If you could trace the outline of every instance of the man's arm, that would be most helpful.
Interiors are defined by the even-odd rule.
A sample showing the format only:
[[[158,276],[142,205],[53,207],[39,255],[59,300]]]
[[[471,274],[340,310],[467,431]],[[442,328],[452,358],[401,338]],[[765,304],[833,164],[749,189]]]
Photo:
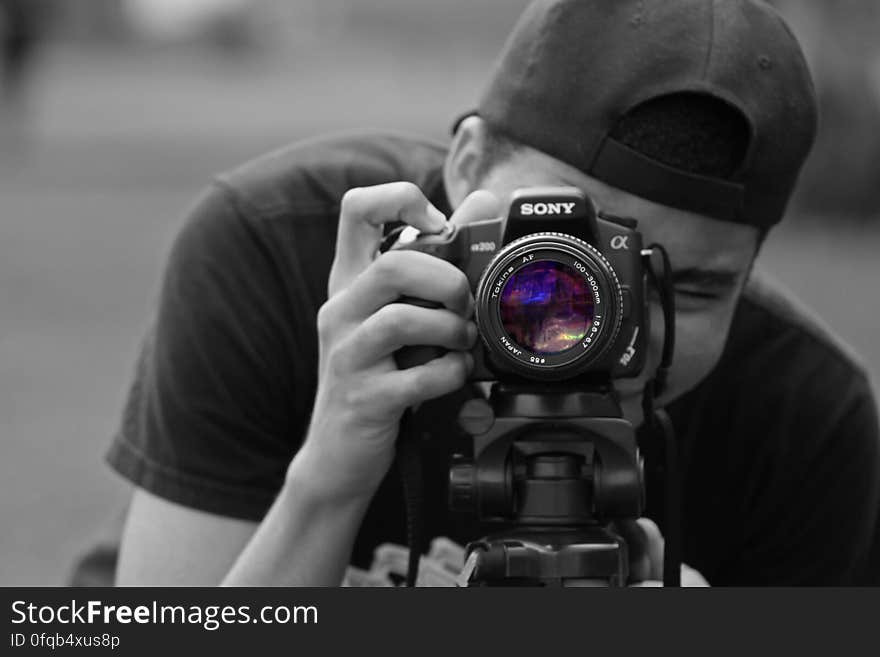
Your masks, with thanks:
[[[356,535],[369,502],[368,496],[340,494],[328,487],[328,480],[321,483],[322,469],[301,457],[302,451],[291,465],[285,485],[266,517],[223,581],[223,585],[302,586],[338,586],[342,581],[349,561]]]
[[[212,446],[249,457],[273,470],[280,456],[254,450],[253,441],[272,441],[276,432],[265,418],[279,415],[278,404],[289,405],[292,399],[279,399],[266,406],[275,391],[264,369],[273,362],[260,353],[261,343],[229,344],[229,337],[249,336],[274,323],[261,321],[265,304],[252,302],[262,290],[229,295],[241,281],[254,278],[253,265],[241,276],[231,271],[227,257],[221,272],[223,285],[216,286],[197,269],[208,253],[187,253],[195,266],[182,284],[197,291],[165,311],[182,315],[178,330],[162,331],[162,314],[157,331],[156,353],[145,369],[164,365],[167,388],[145,413],[166,454],[187,453],[187,466],[199,473],[179,472],[139,456],[137,446],[120,445],[119,468],[139,474],[145,485],[165,484],[179,499],[179,505],[139,490],[131,509],[123,540],[118,582],[128,584],[338,585],[342,579],[363,514],[392,462],[399,420],[406,408],[457,389],[465,382],[469,350],[477,333],[469,319],[474,305],[465,275],[449,263],[418,252],[396,252],[375,258],[385,220],[403,220],[423,230],[439,230],[445,221],[416,188],[405,182],[350,192],[343,201],[335,260],[331,269],[328,300],[318,314],[319,362],[318,383],[309,429],[292,462],[279,463],[287,473],[271,507],[260,523],[237,520],[214,501],[208,514],[188,507],[189,482],[211,471]],[[450,350],[444,356],[405,370],[397,370],[392,354],[403,345],[433,345]],[[231,313],[254,325],[228,327],[209,311],[211,295],[220,295],[214,305],[248,303],[243,312]],[[464,204],[459,211],[481,219],[497,211],[495,198]],[[209,481],[201,485],[234,505],[237,499],[224,481]],[[395,302],[404,295],[436,302],[440,308],[425,308]],[[221,464],[226,477],[240,479],[234,458],[225,458]],[[158,431],[181,426],[170,419],[186,419],[198,432]],[[226,342],[211,348],[211,333],[222,335]],[[132,422],[143,426],[145,412],[141,409]],[[266,394],[254,394],[253,387],[266,388]],[[236,425],[248,431],[236,436]],[[256,357],[235,361],[240,354]],[[162,402],[174,412],[164,414]]]
[[[285,485],[262,523],[248,521],[207,513],[166,500],[139,488],[135,490],[123,534],[116,583],[121,586],[214,586],[220,583],[227,585],[338,585],[342,580],[356,534],[368,501],[361,497],[341,501],[314,484],[314,470],[295,460]]]
[[[141,488],[135,488],[123,531],[116,574],[116,584],[122,586],[215,586],[222,580],[256,529],[259,523],[208,513],[161,498]]]

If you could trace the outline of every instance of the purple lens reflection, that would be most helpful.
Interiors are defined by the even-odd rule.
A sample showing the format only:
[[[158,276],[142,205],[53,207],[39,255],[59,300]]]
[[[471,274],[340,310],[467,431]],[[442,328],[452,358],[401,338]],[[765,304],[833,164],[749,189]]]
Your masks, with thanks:
[[[500,311],[503,326],[513,340],[521,346],[534,353],[547,355],[560,353],[579,343],[585,336],[593,320],[594,300],[585,277],[565,264],[553,261],[538,261],[522,267],[509,278],[501,294]]]

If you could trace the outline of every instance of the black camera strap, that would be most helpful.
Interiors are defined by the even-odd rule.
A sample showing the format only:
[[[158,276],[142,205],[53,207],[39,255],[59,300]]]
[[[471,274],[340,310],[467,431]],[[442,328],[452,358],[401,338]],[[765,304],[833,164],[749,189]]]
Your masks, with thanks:
[[[416,587],[420,558],[425,546],[423,515],[424,493],[424,480],[422,456],[413,417],[414,409],[406,409],[401,422],[396,457],[402,483],[406,514],[407,543],[409,551],[407,573],[405,583],[407,587]]]
[[[671,263],[667,252],[663,246],[655,243],[643,252],[646,270],[651,283],[659,294],[664,321],[664,338],[660,361],[653,378],[646,382],[642,403],[644,421],[652,436],[661,435],[664,464],[664,540],[663,586],[676,587],[681,585],[680,577],[682,558],[682,490],[679,448],[673,424],[666,410],[656,406],[656,401],[666,388],[669,370],[672,364],[675,345],[675,305]],[[661,271],[655,269],[651,256],[655,253],[660,253]]]

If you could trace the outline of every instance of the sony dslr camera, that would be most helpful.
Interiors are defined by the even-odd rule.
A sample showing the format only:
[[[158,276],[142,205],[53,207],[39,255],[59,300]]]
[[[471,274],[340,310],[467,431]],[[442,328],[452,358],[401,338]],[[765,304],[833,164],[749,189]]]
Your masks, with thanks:
[[[474,350],[473,381],[514,381],[605,380],[638,375],[644,365],[648,333],[646,278],[642,261],[642,239],[634,220],[601,215],[586,194],[573,186],[519,189],[513,196],[508,216],[461,226],[449,225],[449,230],[440,234],[420,234],[413,228],[404,229],[391,248],[419,250],[449,261],[466,273],[475,297],[475,318],[481,338]],[[410,347],[397,353],[398,366],[407,367],[426,362],[439,354],[435,348]]]
[[[440,234],[423,234],[406,227],[387,236],[392,248],[418,250],[445,259],[465,272],[475,297],[475,318],[481,338],[475,346],[471,383],[490,382],[489,391],[467,401],[459,410],[459,425],[470,437],[470,446],[453,455],[448,490],[450,511],[474,516],[491,534],[468,545],[468,562],[463,577],[468,586],[627,584],[629,548],[613,522],[638,518],[644,505],[641,459],[633,426],[625,419],[612,383],[617,378],[638,376],[645,364],[648,339],[647,267],[635,221],[600,214],[591,200],[575,187],[522,188],[513,195],[508,216],[461,226],[451,224]],[[439,355],[435,347],[406,347],[395,354],[399,368],[422,364]],[[408,435],[416,436],[430,430],[430,416],[420,425],[415,419],[407,423]],[[401,300],[426,306],[423,300]]]

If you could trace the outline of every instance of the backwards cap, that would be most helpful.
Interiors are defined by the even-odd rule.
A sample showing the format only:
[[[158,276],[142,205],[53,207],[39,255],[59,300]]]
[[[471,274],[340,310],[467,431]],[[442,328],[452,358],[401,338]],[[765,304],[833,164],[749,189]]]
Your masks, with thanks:
[[[787,25],[771,7],[755,0],[537,0],[528,6],[508,39],[479,104],[478,113],[491,126],[519,142],[545,152],[614,187],[658,203],[722,219],[767,228],[781,220],[799,172],[815,138],[817,115],[815,92],[802,51]],[[742,115],[749,128],[749,141],[741,167],[724,179],[700,175],[667,166],[636,151],[609,136],[622,117],[646,101],[678,93],[705,94],[730,105]]]

